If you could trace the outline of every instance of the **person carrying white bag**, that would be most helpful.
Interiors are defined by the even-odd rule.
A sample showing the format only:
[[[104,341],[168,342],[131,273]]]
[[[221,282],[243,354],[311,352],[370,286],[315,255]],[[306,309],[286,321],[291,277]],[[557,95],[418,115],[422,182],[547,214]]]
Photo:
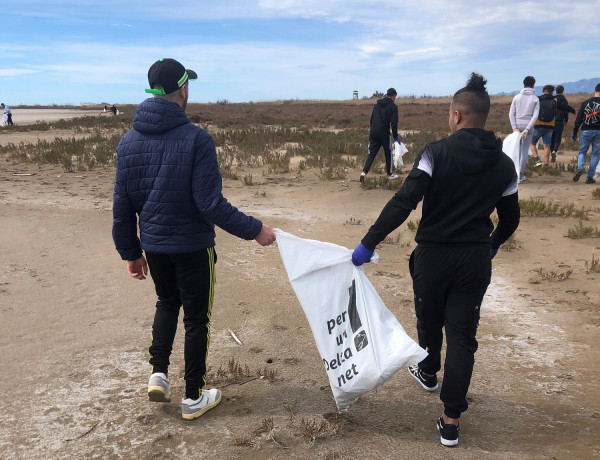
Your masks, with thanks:
[[[442,387],[440,397],[444,405],[444,413],[436,420],[441,443],[446,446],[458,445],[459,417],[468,407],[466,397],[472,374],[477,343],[476,336],[482,301],[491,277],[491,262],[499,248],[517,228],[520,216],[518,197],[518,175],[514,163],[502,150],[502,141],[496,138],[493,132],[484,130],[490,107],[490,98],[485,88],[486,80],[480,75],[473,73],[465,87],[455,93],[449,111],[449,124],[452,134],[438,142],[428,144],[418,156],[402,187],[386,205],[377,220],[353,252],[352,261],[356,266],[369,262],[376,246],[390,233],[402,224],[423,199],[422,217],[415,238],[418,245],[410,256],[409,269],[412,277],[419,344],[428,351],[428,356],[418,364],[409,368],[410,373],[426,391],[435,391],[438,387],[436,374],[441,368],[441,352],[444,330],[446,335],[446,354]],[[499,221],[495,231],[489,216],[496,209]]]
[[[334,244],[300,238],[276,229],[277,242],[289,279],[309,322],[320,355],[329,380],[337,408],[341,411],[347,410],[360,396],[384,383],[399,369],[417,363],[426,357],[427,353],[409,337],[392,313],[388,310],[367,278],[362,268],[354,266],[351,261],[352,250]]]

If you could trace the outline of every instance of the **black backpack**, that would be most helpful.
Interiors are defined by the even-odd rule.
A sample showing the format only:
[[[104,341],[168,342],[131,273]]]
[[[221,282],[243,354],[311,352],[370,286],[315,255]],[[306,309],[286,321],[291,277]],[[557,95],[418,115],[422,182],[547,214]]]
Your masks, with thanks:
[[[557,111],[557,102],[556,98],[547,98],[541,99],[540,97],[540,106],[539,111],[538,120],[544,122],[549,122],[553,121],[556,115]]]

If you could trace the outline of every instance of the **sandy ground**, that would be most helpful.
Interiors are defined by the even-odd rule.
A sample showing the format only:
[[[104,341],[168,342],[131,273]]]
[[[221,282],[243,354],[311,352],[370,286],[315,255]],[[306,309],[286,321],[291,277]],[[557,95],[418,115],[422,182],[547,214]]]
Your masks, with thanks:
[[[219,230],[217,237],[217,277],[209,367],[209,384],[216,382],[223,392],[223,404],[195,421],[183,422],[177,402],[183,394],[183,331],[180,324],[170,368],[173,404],[148,403],[145,392],[149,370],[147,355],[155,300],[151,281],[130,280],[110,238],[113,168],[66,174],[60,167],[16,164],[0,157],[0,359],[3,392],[0,398],[0,457],[7,459],[118,458],[208,458],[429,459],[598,458],[600,454],[600,386],[598,342],[600,338],[599,274],[586,274],[585,263],[600,256],[599,239],[567,239],[567,230],[579,222],[574,218],[524,217],[516,235],[517,250],[500,251],[493,265],[493,280],[483,303],[475,368],[469,395],[470,407],[461,420],[461,446],[451,450],[440,445],[434,422],[442,411],[438,393],[426,393],[403,369],[377,390],[361,398],[347,413],[339,417],[308,323],[288,281],[277,248],[239,240]],[[347,181],[320,181],[311,170],[276,177],[254,168],[252,187],[233,180],[225,181],[224,195],[240,209],[290,233],[354,248],[393,192],[380,190],[363,191],[357,180],[359,171],[351,171]],[[414,247],[414,235],[405,224],[392,235],[400,235],[399,244],[383,244],[378,250],[382,262],[364,269],[385,302],[412,338],[416,336],[408,258]],[[538,197],[590,208],[588,225],[600,226],[600,201],[591,199],[594,186],[573,182],[569,173],[558,177],[534,177],[521,185],[521,198]],[[541,268],[560,273],[573,270],[565,281],[547,281],[534,271]],[[247,376],[222,375],[232,360],[247,370]],[[558,158],[567,163],[575,154],[567,151]],[[315,426],[322,426],[318,437],[311,439]],[[1,134],[0,142],[11,142],[9,135]],[[243,344],[236,343],[229,331],[233,331]],[[409,219],[420,218],[420,208]]]
[[[13,122],[20,124],[31,124],[37,121],[44,121],[49,122],[61,119],[67,119],[84,116],[96,116],[104,110],[86,108],[76,109],[63,109],[41,108],[20,108],[12,109],[11,107]]]

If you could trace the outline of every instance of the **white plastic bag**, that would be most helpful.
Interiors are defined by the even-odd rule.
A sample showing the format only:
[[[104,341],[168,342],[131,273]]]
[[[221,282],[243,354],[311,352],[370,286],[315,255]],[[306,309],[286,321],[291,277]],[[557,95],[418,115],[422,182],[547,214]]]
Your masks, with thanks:
[[[518,177],[520,174],[520,149],[522,134],[521,132],[517,132],[515,131],[509,135],[504,139],[502,149],[505,154],[510,157],[514,164]]]
[[[7,119],[8,119],[6,114],[2,114],[4,115],[0,116],[0,126],[6,126],[7,124]]]
[[[317,347],[327,373],[338,410],[346,410],[363,394],[381,385],[399,369],[420,362],[427,356],[427,352],[410,338],[392,313],[388,310],[367,278],[362,267],[355,267],[351,261],[352,250],[334,244],[300,238],[277,229],[277,241],[281,256],[290,281],[310,324]]]
[[[394,141],[391,147],[392,151],[392,164],[395,169],[402,170],[404,167],[404,161],[401,159],[408,150],[405,145],[401,142]]]
[[[394,141],[392,148],[392,163],[395,169],[402,170],[404,165],[403,162],[403,155],[408,152],[408,150],[405,145],[401,142]]]

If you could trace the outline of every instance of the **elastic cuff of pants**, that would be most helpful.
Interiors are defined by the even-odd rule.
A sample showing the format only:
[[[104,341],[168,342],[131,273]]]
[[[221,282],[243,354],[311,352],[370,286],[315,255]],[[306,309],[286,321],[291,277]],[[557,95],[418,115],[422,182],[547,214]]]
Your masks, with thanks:
[[[453,409],[448,408],[444,408],[444,413],[447,417],[455,419],[459,419],[461,414],[461,412]]]
[[[187,398],[195,400],[200,398],[201,393],[202,395],[202,390],[203,386],[201,385],[197,385],[187,384],[186,382],[186,391],[185,393]]]
[[[153,367],[152,365],[152,373],[163,373],[166,375],[168,375],[168,367],[162,367],[154,365]]]

